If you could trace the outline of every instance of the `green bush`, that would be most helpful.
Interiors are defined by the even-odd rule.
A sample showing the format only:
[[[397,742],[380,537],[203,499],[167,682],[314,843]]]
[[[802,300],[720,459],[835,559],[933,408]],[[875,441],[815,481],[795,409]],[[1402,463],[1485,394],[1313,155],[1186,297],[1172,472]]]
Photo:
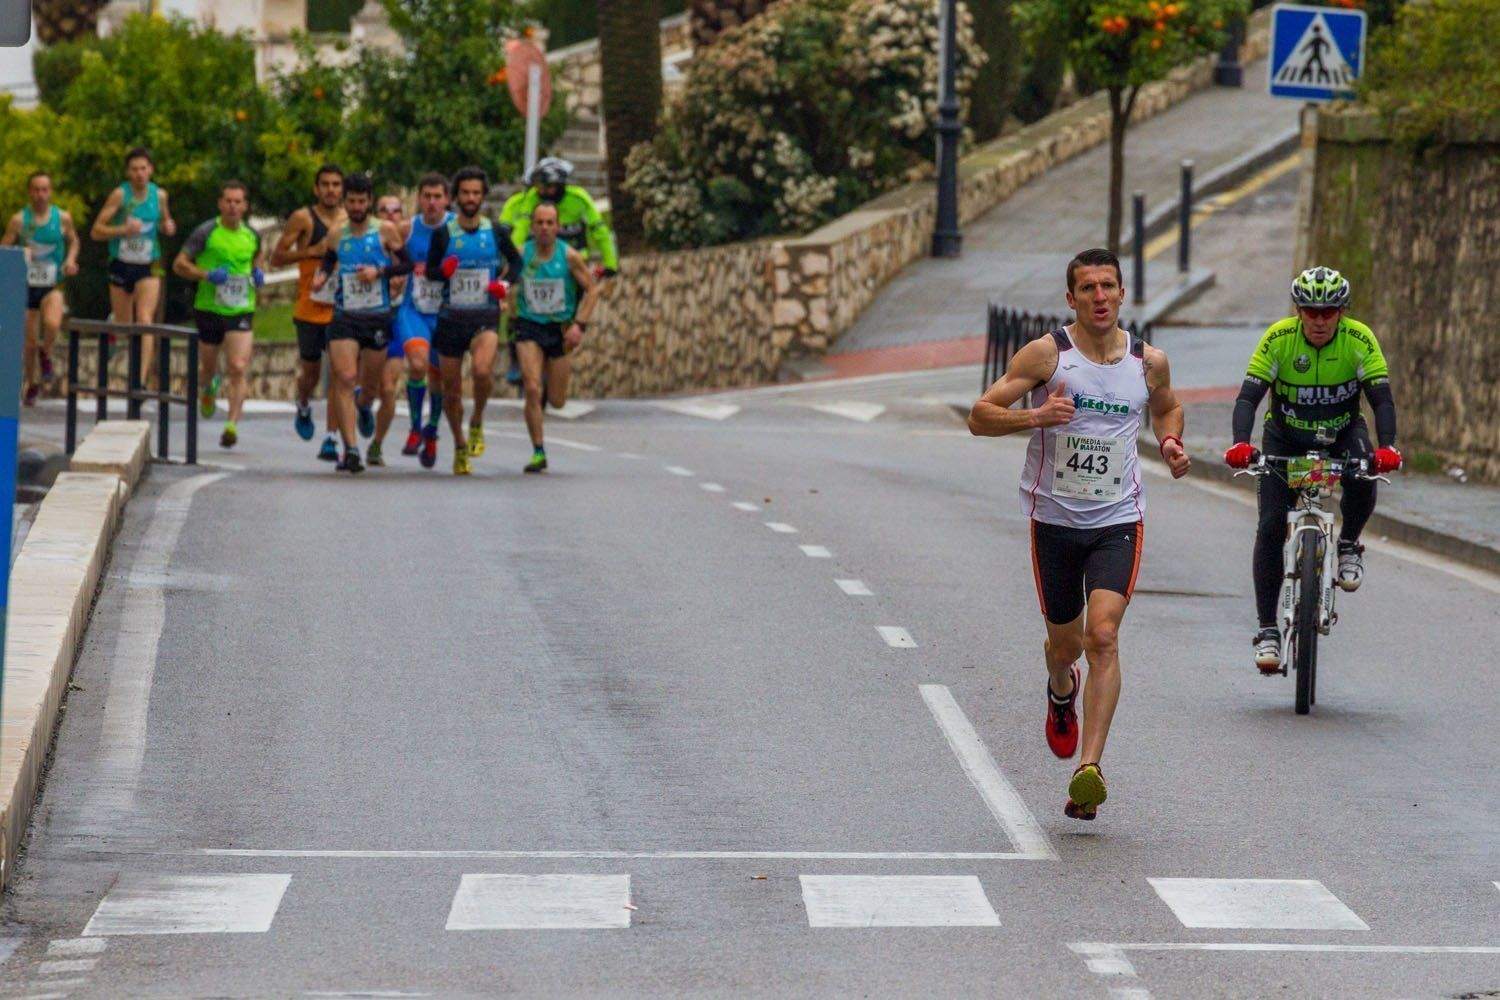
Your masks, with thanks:
[[[1495,41],[1500,30],[1500,4],[1492,0],[1430,0],[1405,4],[1398,8],[1394,24],[1375,33],[1359,91],[1361,101],[1390,117],[1399,135],[1408,141],[1422,146],[1440,139],[1451,120],[1493,118],[1500,110],[1500,48]]]
[[[65,131],[60,117],[44,106],[28,112],[13,108],[11,94],[0,94],[0,226],[22,208],[27,199],[27,180],[34,171],[45,170],[53,175],[55,202],[74,215],[75,221],[81,224],[88,204],[74,191],[61,188]]]
[[[803,0],[771,7],[765,14],[726,34],[691,62],[680,100],[666,110],[658,136],[629,153],[627,188],[640,200],[648,241],[663,248],[697,246],[809,229],[926,170],[935,149],[938,6],[918,0]],[[965,96],[983,56],[977,47],[966,7],[960,5],[958,86]]]
[[[60,109],[62,101],[68,89],[81,71],[84,52],[100,48],[100,41],[97,37],[82,40],[62,42],[49,46],[36,48],[33,54],[33,75],[41,103],[55,110]]]

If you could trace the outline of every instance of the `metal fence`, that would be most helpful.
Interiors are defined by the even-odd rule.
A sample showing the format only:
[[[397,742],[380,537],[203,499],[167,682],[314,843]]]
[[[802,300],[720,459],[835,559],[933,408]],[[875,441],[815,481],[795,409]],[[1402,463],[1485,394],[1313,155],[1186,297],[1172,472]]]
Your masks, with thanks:
[[[1072,322],[1073,318],[1031,313],[1005,308],[991,301],[988,307],[986,351],[982,374],[981,394],[986,391],[1005,371],[1016,352],[1026,344]],[[1152,341],[1152,323],[1141,324],[1131,321],[1124,328],[1147,343]]]
[[[77,444],[78,396],[94,396],[98,423],[107,420],[109,398],[125,398],[128,419],[140,419],[144,401],[156,401],[157,459],[166,460],[169,456],[170,405],[185,406],[185,463],[196,465],[199,379],[199,344],[197,331],[183,327],[148,324],[130,324],[74,319],[67,322],[68,345],[65,450],[71,456]],[[186,395],[172,395],[171,346],[173,340],[186,340]],[[88,336],[97,340],[97,368],[94,386],[80,385],[81,340]],[[128,352],[126,388],[111,388],[109,366],[116,340],[126,339]],[[143,337],[160,337],[157,354],[157,389],[145,389],[143,375]]]

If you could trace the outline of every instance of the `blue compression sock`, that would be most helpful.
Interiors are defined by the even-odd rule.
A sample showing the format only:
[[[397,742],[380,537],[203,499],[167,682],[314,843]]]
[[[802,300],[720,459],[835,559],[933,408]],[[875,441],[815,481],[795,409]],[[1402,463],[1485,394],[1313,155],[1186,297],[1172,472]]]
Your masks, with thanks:
[[[443,395],[434,384],[429,394],[430,404],[430,412],[427,423],[428,427],[435,427],[439,425],[443,410]]]
[[[406,386],[412,431],[417,431],[421,425],[421,420],[427,387],[426,379],[414,380],[408,379]]]

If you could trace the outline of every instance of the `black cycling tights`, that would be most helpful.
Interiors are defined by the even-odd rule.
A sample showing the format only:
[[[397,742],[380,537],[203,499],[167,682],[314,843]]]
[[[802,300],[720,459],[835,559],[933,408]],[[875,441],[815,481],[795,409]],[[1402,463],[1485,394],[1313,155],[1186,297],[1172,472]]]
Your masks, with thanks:
[[[1276,624],[1278,599],[1283,576],[1283,548],[1286,537],[1286,515],[1293,502],[1292,492],[1283,479],[1274,474],[1260,477],[1258,497],[1258,523],[1254,549],[1253,568],[1257,613],[1262,627]],[[1340,540],[1357,541],[1376,505],[1376,484],[1372,481],[1352,478],[1346,475],[1342,483]],[[1331,455],[1367,459],[1373,454],[1368,432],[1362,419],[1355,419],[1328,450]],[[1268,428],[1262,440],[1262,451],[1268,455],[1294,455],[1306,450],[1285,441]]]

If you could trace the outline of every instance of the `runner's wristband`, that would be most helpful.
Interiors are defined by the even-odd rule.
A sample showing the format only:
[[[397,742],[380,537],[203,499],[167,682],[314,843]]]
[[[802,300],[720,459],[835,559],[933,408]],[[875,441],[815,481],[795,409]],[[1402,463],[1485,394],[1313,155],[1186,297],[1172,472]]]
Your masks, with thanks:
[[[1180,437],[1173,435],[1168,435],[1159,442],[1159,452],[1164,457],[1164,452],[1165,444],[1170,441],[1175,441],[1179,447],[1185,448]]]
[[[588,327],[588,323],[584,321],[579,321],[575,320],[574,324],[578,326],[581,331],[586,331]]]

